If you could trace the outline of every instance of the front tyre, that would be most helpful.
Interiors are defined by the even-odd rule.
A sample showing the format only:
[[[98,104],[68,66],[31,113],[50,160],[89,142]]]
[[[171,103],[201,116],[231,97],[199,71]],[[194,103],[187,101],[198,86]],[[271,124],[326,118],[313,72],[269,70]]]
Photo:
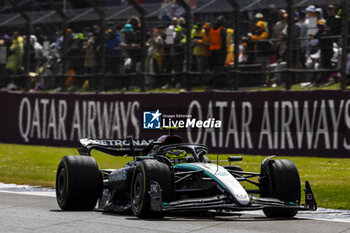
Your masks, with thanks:
[[[85,156],[73,156],[72,155],[63,157],[59,164],[56,177],[56,199],[59,206],[62,210],[93,210],[96,205],[97,199],[101,196],[102,188],[102,178],[96,161],[93,157]]]
[[[156,160],[152,159],[147,159],[141,161],[136,167],[134,171],[133,176],[131,190],[131,198],[132,210],[135,216],[142,218],[159,218],[163,217],[163,213],[151,209],[150,185],[153,182],[157,182],[162,190],[162,201],[170,201],[172,193],[171,192],[172,183],[171,174],[169,166]]]
[[[268,196],[271,197],[276,198],[282,201],[295,204],[299,204],[301,195],[300,180],[299,174],[297,169],[294,163],[289,160],[282,159],[278,160],[269,160],[270,179],[272,183],[271,188],[273,189],[268,191]],[[283,217],[294,217],[298,212],[297,210],[282,208],[264,208],[263,211],[266,216],[270,218]]]

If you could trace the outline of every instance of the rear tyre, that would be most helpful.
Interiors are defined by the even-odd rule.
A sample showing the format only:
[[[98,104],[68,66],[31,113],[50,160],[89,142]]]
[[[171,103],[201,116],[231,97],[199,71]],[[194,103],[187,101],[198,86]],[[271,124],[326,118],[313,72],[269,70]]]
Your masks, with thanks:
[[[147,159],[141,161],[136,167],[133,174],[131,193],[132,210],[135,216],[142,218],[161,218],[164,216],[162,212],[154,211],[151,208],[151,198],[149,193],[150,189],[150,182],[157,182],[162,190],[162,201],[167,202],[171,201],[172,194],[171,190],[172,186],[171,172],[169,166],[156,160],[151,159]]]
[[[297,169],[294,163],[289,160],[282,159],[280,160],[269,160],[270,177],[272,182],[272,190],[269,190],[268,195],[270,197],[276,198],[280,200],[285,202],[299,204],[301,195],[300,180],[299,174]],[[291,217],[295,216],[298,212],[297,210],[283,208],[279,209],[275,208],[264,208],[263,211],[266,216],[270,218],[283,217]]]
[[[96,205],[97,199],[101,196],[102,190],[102,177],[96,161],[93,157],[85,156],[73,156],[72,155],[63,157],[59,164],[56,177],[56,199],[59,206],[62,210],[93,210]]]

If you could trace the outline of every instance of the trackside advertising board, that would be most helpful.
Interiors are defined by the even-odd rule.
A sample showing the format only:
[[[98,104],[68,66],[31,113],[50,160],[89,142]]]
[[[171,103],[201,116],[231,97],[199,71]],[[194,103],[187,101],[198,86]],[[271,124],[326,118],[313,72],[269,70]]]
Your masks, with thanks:
[[[228,153],[294,155],[305,156],[350,157],[350,92],[344,91],[333,91],[279,92],[223,92],[160,94],[59,94],[0,92],[0,142],[55,146],[79,146],[79,138],[104,139],[124,139],[130,135],[137,139],[156,139],[162,134],[168,133],[163,128],[174,127],[179,128],[174,132],[181,136],[184,142],[196,143],[208,145],[211,153]]]

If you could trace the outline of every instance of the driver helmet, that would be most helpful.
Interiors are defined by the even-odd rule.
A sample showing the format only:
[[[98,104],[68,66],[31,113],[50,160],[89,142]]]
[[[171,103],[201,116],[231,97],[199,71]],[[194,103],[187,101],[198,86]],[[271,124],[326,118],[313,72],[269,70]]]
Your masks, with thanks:
[[[166,157],[168,158],[175,163],[182,163],[186,162],[186,160],[187,154],[185,150],[173,150],[171,151],[167,151],[166,153]]]

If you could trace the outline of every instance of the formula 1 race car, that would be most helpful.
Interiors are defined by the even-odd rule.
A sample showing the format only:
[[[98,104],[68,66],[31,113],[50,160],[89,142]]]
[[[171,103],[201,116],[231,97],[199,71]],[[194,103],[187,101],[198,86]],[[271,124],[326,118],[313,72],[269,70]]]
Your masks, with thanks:
[[[173,134],[164,135],[157,140],[135,140],[130,137],[124,140],[101,140],[81,139],[82,148],[78,150],[81,156],[64,156],[58,166],[56,181],[56,196],[59,207],[63,210],[93,210],[96,206],[96,210],[119,213],[132,213],[139,218],[158,218],[173,212],[204,211],[224,212],[262,209],[267,217],[292,217],[302,210],[317,210],[317,205],[310,184],[306,180],[305,187],[305,204],[301,205],[301,188],[298,170],[292,161],[283,159],[274,159],[273,156],[267,158],[262,162],[260,173],[244,171],[241,167],[232,165],[223,166],[211,162],[207,156],[208,148],[204,145],[182,143],[182,138]],[[104,152],[114,156],[132,156],[133,160],[120,169],[104,169],[100,170],[96,161],[90,154],[92,149]],[[255,189],[246,189],[240,182],[248,182],[258,187]],[[227,161],[232,162],[242,160],[242,156],[230,156]],[[259,178],[253,181],[253,177]]]

